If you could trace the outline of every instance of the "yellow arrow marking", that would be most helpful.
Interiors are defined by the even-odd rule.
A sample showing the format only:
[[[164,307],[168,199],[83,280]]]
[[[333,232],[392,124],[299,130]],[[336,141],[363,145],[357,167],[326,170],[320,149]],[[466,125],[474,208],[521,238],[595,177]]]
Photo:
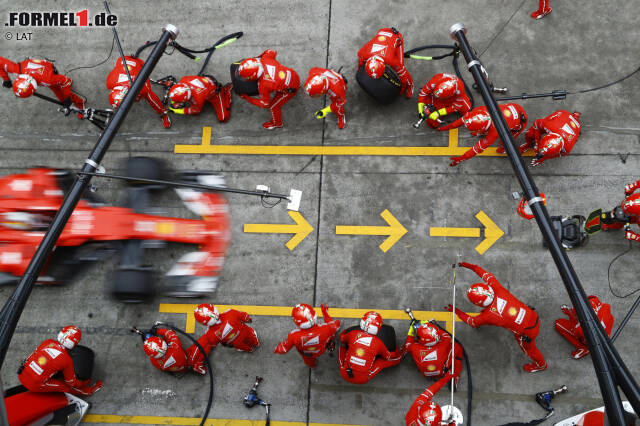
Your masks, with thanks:
[[[336,235],[387,235],[389,236],[379,247],[382,251],[386,253],[407,231],[395,217],[386,209],[380,214],[389,226],[336,226]]]
[[[253,316],[275,316],[290,317],[293,306],[271,306],[249,305],[223,305],[215,303],[215,305],[221,313],[228,309],[233,309],[245,312]],[[337,318],[360,319],[367,312],[373,310],[377,312],[386,320],[409,320],[405,310],[372,309],[330,308],[330,315]],[[159,313],[187,314],[185,329],[187,333],[195,333],[195,321],[193,313],[198,304],[166,304],[164,303],[159,305]],[[414,316],[420,320],[426,320],[433,319],[445,323],[448,330],[451,330],[452,318],[452,313],[445,311],[413,311]],[[478,313],[468,313],[468,315],[474,316]],[[455,321],[460,322],[457,316]],[[316,310],[321,310],[318,306]]]
[[[483,211],[479,211],[475,216],[484,227],[484,239],[475,249],[479,254],[483,254],[499,239],[505,234]],[[430,227],[430,236],[435,237],[481,237],[481,228],[462,228],[440,227]]]
[[[244,233],[272,233],[295,234],[286,244],[286,247],[291,251],[307,236],[311,233],[314,229],[299,212],[293,211],[288,211],[291,218],[295,221],[296,225],[270,224],[244,224]]]
[[[450,129],[448,146],[432,147],[408,147],[354,146],[324,146],[302,145],[283,146],[275,145],[211,145],[211,127],[203,127],[202,145],[182,144],[175,144],[173,153],[180,154],[227,154],[250,155],[305,155],[309,156],[322,155],[369,156],[458,156],[464,154],[470,147],[458,147],[458,129]],[[490,147],[478,156],[506,156],[506,154],[498,154],[495,147]],[[533,153],[529,153],[524,155],[532,157]]]
[[[95,414],[88,414],[83,419],[83,423],[131,424],[162,425],[191,426],[196,426],[200,424],[201,418],[179,417],[144,416],[130,415],[117,415]],[[264,420],[217,419],[216,419],[207,419],[204,424],[207,426],[261,426],[265,424]],[[306,426],[307,422],[279,421],[271,420],[271,426]],[[313,426],[359,426],[357,425],[347,425],[309,422],[308,425]]]

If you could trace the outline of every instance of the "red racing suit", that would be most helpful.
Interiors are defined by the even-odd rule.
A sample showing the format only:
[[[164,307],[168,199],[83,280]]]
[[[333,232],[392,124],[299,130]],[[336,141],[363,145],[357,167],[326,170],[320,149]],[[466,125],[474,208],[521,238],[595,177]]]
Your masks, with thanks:
[[[426,403],[430,402],[436,393],[446,384],[451,380],[451,375],[446,375],[433,384],[417,397],[410,408],[405,417],[406,422],[406,426],[419,426],[423,424],[418,419],[419,408]],[[455,421],[446,426],[456,426]]]
[[[167,342],[167,350],[165,354],[162,358],[156,358],[150,357],[150,360],[154,367],[160,370],[175,373],[179,373],[185,371],[187,368],[187,359],[179,337],[175,331],[161,328],[156,330],[156,334],[162,338]]]
[[[439,341],[435,345],[429,346],[419,343],[415,336],[408,335],[404,344],[404,349],[407,353],[411,354],[417,367],[424,377],[431,377],[440,378],[447,374],[450,376],[451,364],[451,344],[452,336],[444,330],[438,329]],[[456,342],[454,352],[454,376],[456,379],[460,376],[462,367],[463,351],[460,345]]]
[[[531,368],[542,369],[546,368],[546,362],[543,356],[534,343],[539,332],[540,324],[538,315],[533,308],[529,307],[515,297],[499,283],[495,276],[476,265],[463,262],[460,266],[473,270],[487,284],[494,290],[494,297],[492,303],[488,306],[477,316],[473,317],[456,308],[456,315],[470,326],[476,328],[485,325],[491,325],[505,328],[511,331],[523,352],[534,362],[525,366],[527,372]],[[451,311],[450,305],[447,310]]]
[[[589,353],[583,331],[577,317],[575,308],[569,309],[563,306],[563,311],[570,319],[560,318],[555,321],[555,330],[575,347],[576,351],[572,352],[573,358],[581,358]],[[594,310],[603,327],[608,335],[610,335],[613,327],[614,319],[611,313],[610,305],[602,302],[596,296],[592,295],[587,298],[596,306]]]
[[[108,75],[106,83],[107,89],[111,90],[116,87],[121,86],[130,88],[130,85],[126,71],[122,63],[122,59],[118,58],[114,67]],[[136,100],[139,101],[143,96],[154,110],[161,116],[167,114],[167,110],[157,95],[152,90],[150,81],[148,79],[145,83]],[[134,81],[144,65],[144,61],[140,59],[129,56],[124,56],[132,79]]]
[[[33,77],[39,86],[49,87],[60,102],[64,102],[65,100],[70,98],[74,105],[79,109],[84,109],[84,100],[80,97],[71,91],[72,79],[64,75],[58,74],[53,64],[47,60],[37,59],[27,59],[17,64],[5,58],[0,57],[0,78],[5,81],[9,80],[9,73],[20,74],[27,74]]]
[[[363,66],[368,59],[375,55],[379,56],[384,60],[385,64],[389,66],[397,73],[402,85],[401,94],[405,93],[406,98],[411,98],[413,93],[413,81],[411,76],[404,64],[404,40],[402,34],[394,28],[383,28],[378,31],[375,36],[358,51],[358,69]]]
[[[396,365],[401,362],[404,354],[402,349],[392,352],[389,351],[381,340],[376,336],[360,330],[355,330],[345,333],[346,330],[340,334],[339,339],[341,343],[349,346],[340,345],[339,354],[339,364],[341,376],[347,381],[356,384],[362,384],[366,383],[378,374],[382,369]]]
[[[93,386],[89,386],[90,380],[83,381],[78,379],[75,374],[73,361],[67,350],[57,340],[47,339],[39,345],[35,351],[26,359],[18,375],[19,382],[30,391],[35,392],[64,392],[76,395],[86,396],[90,395],[99,389],[103,384],[99,381]],[[64,380],[52,377],[61,371],[64,378]]]
[[[525,129],[527,124],[527,116],[524,110],[520,105],[513,103],[498,105],[515,140]],[[482,153],[485,149],[493,144],[499,137],[498,133],[493,123],[491,123],[487,132],[473,147],[460,156],[450,158],[452,161],[450,166],[454,166],[473,157],[478,154]],[[480,106],[467,113],[457,120],[447,125],[438,128],[439,132],[462,126],[465,122],[466,115],[476,113],[480,111],[488,113],[485,106]],[[500,140],[500,144],[497,150],[498,153],[503,153],[504,149]]]
[[[179,82],[188,86],[191,92],[191,98],[187,107],[177,110],[187,115],[196,115],[200,113],[206,102],[208,102],[214,107],[219,122],[227,122],[230,116],[230,110],[232,99],[231,90],[233,85],[222,86],[211,78],[207,76],[183,76]]]
[[[205,355],[208,356],[211,350],[216,347],[219,343],[225,346],[231,346],[240,351],[252,352],[255,347],[259,346],[259,341],[255,330],[245,324],[252,321],[250,317],[247,313],[232,309],[230,309],[220,314],[218,322],[212,326],[208,327],[207,331],[198,339],[198,343],[204,348],[206,354],[202,354],[195,344],[188,348],[187,353],[188,364],[197,372],[204,375],[206,371],[203,360]]]
[[[298,75],[295,70],[281,65],[276,59],[277,52],[274,50],[266,50],[257,58],[260,62],[263,69],[262,75],[257,80],[259,96],[257,99],[244,94],[240,96],[253,105],[263,108],[269,108],[271,114],[272,120],[263,124],[264,127],[270,129],[277,127],[282,127],[282,108],[285,103],[295,96],[300,85],[300,80]]]
[[[625,186],[625,192],[626,198],[624,199],[619,207],[626,216],[626,221],[616,221],[608,220],[602,223],[602,229],[606,231],[614,229],[620,229],[625,227],[625,237],[627,240],[640,242],[640,234],[637,233],[626,227],[626,223],[640,225],[640,193],[635,193],[636,189],[640,189],[640,179],[637,182],[629,184]],[[614,217],[614,212],[618,207],[607,214],[607,216]]]
[[[547,15],[551,13],[552,9],[549,5],[549,0],[539,0],[539,5],[537,10],[531,13],[531,17],[535,19],[540,19]]]
[[[329,69],[314,67],[309,71],[309,75],[306,84],[314,77],[318,75],[323,75],[328,79],[329,83],[328,94],[331,101],[330,107],[331,111],[338,117],[338,126],[342,129],[346,124],[344,107],[346,103],[346,96],[347,84],[345,78],[339,73]]]
[[[554,134],[560,136],[563,140],[562,148],[560,153],[546,155],[536,160],[535,165],[541,164],[546,160],[557,157],[569,155],[579,137],[581,129],[581,124],[572,114],[564,110],[559,110],[544,118],[535,120],[533,126],[526,131],[525,139],[525,143],[519,147],[521,153],[525,152],[527,149],[532,148],[539,154],[539,149],[538,144],[543,136],[550,134]]]
[[[307,329],[298,329],[291,331],[288,335],[286,340],[279,343],[275,348],[274,353],[285,354],[295,347],[302,357],[305,364],[314,369],[317,365],[316,359],[325,352],[328,343],[333,340],[335,334],[340,327],[340,320],[332,320],[323,304],[322,310],[324,322],[323,324],[317,324]]]
[[[419,112],[428,117],[435,112],[439,117],[453,113],[463,114],[471,110],[471,102],[465,91],[464,84],[455,75],[446,73],[440,73],[432,77],[422,88],[418,96]],[[435,96],[434,89],[440,85],[451,80],[456,83],[457,90],[453,96],[446,98],[440,98]],[[443,123],[439,118],[427,118],[427,123],[431,128],[436,128]],[[421,107],[423,104],[427,108],[423,111]]]

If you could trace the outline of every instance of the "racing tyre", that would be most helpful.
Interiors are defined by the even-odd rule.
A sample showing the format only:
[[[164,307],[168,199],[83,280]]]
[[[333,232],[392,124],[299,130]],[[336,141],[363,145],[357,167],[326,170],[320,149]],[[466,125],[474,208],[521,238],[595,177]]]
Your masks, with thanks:
[[[92,378],[92,374],[95,356],[93,350],[85,346],[78,345],[68,352],[73,361],[75,373],[78,379],[83,380],[87,380]]]
[[[169,176],[169,172],[165,163],[158,159],[149,157],[129,157],[126,162],[126,175],[130,177],[144,179],[167,180]],[[127,181],[127,184],[131,186],[148,186],[154,188],[164,188],[163,185],[144,183],[146,182]]]
[[[395,329],[389,325],[383,324],[377,336],[385,345],[389,351],[395,351],[397,347],[396,344],[396,338]],[[354,330],[361,330],[359,325],[356,325],[349,328],[344,331],[345,334],[350,332]]]
[[[111,288],[111,293],[114,298],[125,303],[141,303],[147,301],[153,297],[153,272],[148,269],[118,269],[113,273]]]
[[[257,81],[247,81],[243,79],[237,74],[237,70],[239,65],[242,60],[232,63],[230,69],[230,76],[232,81],[233,87],[234,92],[239,95],[244,94],[251,96],[255,96],[259,94]]]
[[[401,82],[396,72],[391,67],[386,66],[384,75],[378,79],[373,79],[367,74],[363,64],[363,66],[359,68],[356,74],[356,80],[362,89],[379,103],[385,105],[392,103],[398,96],[401,90]]]

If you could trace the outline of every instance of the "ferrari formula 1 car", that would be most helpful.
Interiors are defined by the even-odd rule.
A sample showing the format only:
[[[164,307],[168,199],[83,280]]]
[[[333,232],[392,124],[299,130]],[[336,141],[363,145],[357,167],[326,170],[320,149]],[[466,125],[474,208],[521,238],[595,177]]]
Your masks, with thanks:
[[[133,182],[128,187],[127,201],[124,207],[107,206],[99,202],[94,194],[88,192],[78,205],[61,235],[55,249],[38,281],[42,284],[54,284],[69,280],[81,270],[83,265],[101,258],[107,253],[119,249],[121,262],[112,278],[111,293],[120,300],[131,302],[143,301],[153,294],[153,272],[143,261],[144,249],[162,242],[177,242],[197,245],[200,249],[185,254],[167,274],[168,280],[164,293],[173,296],[196,296],[209,294],[215,290],[231,234],[226,200],[218,193],[186,188],[176,188],[176,192],[190,211],[198,215],[202,219],[185,219],[148,214],[148,198],[151,191],[161,189],[162,185],[152,185]],[[62,202],[65,190],[74,178],[71,172],[50,168],[33,168],[25,174],[11,175],[0,179],[0,284],[15,283],[24,272],[52,219]],[[162,163],[152,158],[134,157],[128,160],[126,167],[128,175],[141,179],[160,179],[167,172]],[[210,185],[220,185],[220,175],[192,172],[178,175],[180,180]]]

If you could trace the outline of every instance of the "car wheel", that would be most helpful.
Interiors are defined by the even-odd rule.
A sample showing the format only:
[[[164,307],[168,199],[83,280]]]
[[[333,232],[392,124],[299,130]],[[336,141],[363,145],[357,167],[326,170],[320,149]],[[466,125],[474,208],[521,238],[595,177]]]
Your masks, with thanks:
[[[87,380],[92,378],[92,374],[95,356],[95,354],[93,350],[85,346],[77,345],[68,352],[73,361],[74,369],[77,378],[81,380]]]
[[[244,94],[251,96],[255,96],[259,94],[257,81],[248,81],[243,79],[237,74],[237,70],[241,61],[237,61],[230,65],[230,74],[233,86],[234,92],[239,95]]]
[[[126,174],[128,177],[144,179],[163,180],[167,180],[169,176],[168,168],[163,161],[155,158],[147,157],[129,157],[126,162]],[[145,185],[163,187],[162,185],[156,185],[132,180],[134,181],[127,181],[127,185],[136,186]]]
[[[391,67],[386,66],[384,74],[381,78],[375,79],[371,78],[366,72],[363,64],[358,70],[356,74],[356,80],[362,89],[379,103],[385,105],[392,103],[399,95],[402,87],[401,82],[396,72]]]
[[[139,303],[147,301],[153,297],[153,272],[148,269],[117,269],[112,276],[111,293],[114,298],[125,303]]]

